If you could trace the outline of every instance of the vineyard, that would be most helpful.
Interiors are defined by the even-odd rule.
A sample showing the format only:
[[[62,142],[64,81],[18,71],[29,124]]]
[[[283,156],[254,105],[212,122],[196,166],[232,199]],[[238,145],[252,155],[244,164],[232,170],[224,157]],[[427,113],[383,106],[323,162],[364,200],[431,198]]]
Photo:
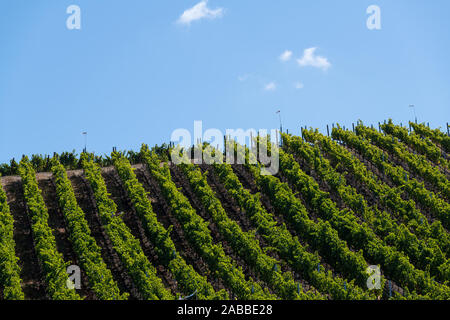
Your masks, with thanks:
[[[114,152],[105,158],[86,153],[77,156],[72,153],[56,154],[52,157],[35,156],[0,165],[0,300],[173,300],[178,299],[201,300],[417,300],[450,300],[450,137],[438,129],[433,130],[423,124],[411,123],[405,128],[389,120],[375,129],[360,122],[350,130],[335,125],[328,135],[315,130],[303,128],[300,136],[282,134],[279,152],[279,172],[275,175],[261,175],[262,164],[249,161],[243,164],[195,164],[189,161],[176,165],[169,161],[172,145],[152,148],[143,145],[140,152]],[[234,151],[249,160],[251,155],[247,147],[235,144]],[[80,270],[79,287],[68,269]],[[264,145],[273,153],[274,145]],[[264,144],[264,139],[256,139],[255,143]]]

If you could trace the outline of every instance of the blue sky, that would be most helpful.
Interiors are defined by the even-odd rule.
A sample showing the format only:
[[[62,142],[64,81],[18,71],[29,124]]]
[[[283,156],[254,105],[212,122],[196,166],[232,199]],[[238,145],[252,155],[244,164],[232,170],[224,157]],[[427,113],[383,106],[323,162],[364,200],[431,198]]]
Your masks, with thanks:
[[[88,131],[88,150],[101,154],[110,152],[113,146],[123,149],[138,149],[142,142],[152,145],[169,141],[173,129],[184,128],[193,131],[193,120],[202,120],[204,128],[245,128],[278,128],[278,116],[274,113],[280,109],[284,128],[298,134],[301,124],[323,129],[329,124],[338,122],[347,126],[361,118],[367,125],[390,118],[405,123],[413,118],[413,111],[408,106],[414,103],[419,121],[429,122],[433,127],[444,126],[450,117],[450,36],[450,1],[401,0],[391,1],[372,0],[316,1],[282,0],[278,1],[258,0],[210,0],[202,5],[200,0],[157,1],[139,0],[69,0],[1,0],[0,8],[0,162],[35,153],[49,154],[75,149],[80,152],[84,144],[82,131]],[[368,5],[378,5],[381,10],[381,30],[369,30],[366,26]],[[81,30],[68,30],[66,8],[77,4],[81,10]],[[286,50],[293,53],[284,55],[290,60],[284,61],[279,58]]]

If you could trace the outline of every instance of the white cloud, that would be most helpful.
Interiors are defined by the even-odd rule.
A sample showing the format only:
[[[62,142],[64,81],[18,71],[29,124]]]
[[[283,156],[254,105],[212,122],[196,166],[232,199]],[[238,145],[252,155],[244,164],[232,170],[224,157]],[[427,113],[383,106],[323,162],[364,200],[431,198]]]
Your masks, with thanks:
[[[267,84],[266,84],[264,88],[264,90],[268,91],[272,91],[276,90],[276,86],[275,82],[271,82]]]
[[[249,77],[251,75],[247,74],[242,74],[244,75],[239,75],[238,78],[239,81],[242,82],[246,81]]]
[[[179,18],[177,22],[181,24],[190,25],[191,22],[205,18],[214,19],[223,16],[224,8],[218,8],[213,10],[207,7],[208,0],[203,0],[197,4],[193,7],[184,11],[182,15]]]
[[[329,62],[327,58],[321,56],[317,56],[316,57],[315,52],[317,48],[313,47],[314,48],[309,48],[304,50],[304,52],[303,57],[297,60],[298,64],[302,67],[306,66],[310,66],[322,69],[324,71],[331,67],[331,63]]]
[[[291,59],[293,52],[289,50],[284,51],[280,56],[279,59],[284,62],[289,61]]]
[[[301,82],[298,82],[294,83],[295,90],[296,89],[302,89],[304,88],[304,84]]]

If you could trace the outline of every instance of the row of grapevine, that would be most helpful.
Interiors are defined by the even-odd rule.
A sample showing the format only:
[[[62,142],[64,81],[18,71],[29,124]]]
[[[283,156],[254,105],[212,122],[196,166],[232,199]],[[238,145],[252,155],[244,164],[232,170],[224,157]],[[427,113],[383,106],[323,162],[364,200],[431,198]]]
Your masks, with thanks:
[[[75,170],[82,169],[82,164],[81,157],[78,156],[75,150],[68,152],[63,152],[59,154],[55,152],[51,155],[34,154],[29,157],[30,163],[35,172],[50,172],[52,166],[51,159],[56,158],[63,165],[66,170]],[[0,175],[5,176],[18,175],[18,169],[19,165],[13,157],[9,164],[5,163],[0,163]],[[92,153],[88,153],[87,156],[93,161],[102,167],[112,166],[112,159],[107,155],[96,155]],[[121,152],[133,163],[138,162],[138,153],[131,150]],[[155,146],[155,150],[163,153],[164,148],[164,144],[162,147]]]
[[[436,247],[432,240],[435,240],[440,248],[445,252],[448,247],[448,235],[439,221],[435,221],[431,226],[425,218],[415,207],[415,203],[411,200],[407,201],[403,200],[398,190],[391,188],[387,185],[375,179],[374,174],[368,171],[368,169],[346,149],[335,142],[315,131],[304,130],[303,135],[306,140],[314,143],[319,146],[321,150],[335,161],[339,166],[355,175],[357,179],[365,184],[374,195],[378,198],[380,202],[391,209],[393,213],[408,221],[408,229],[413,230],[420,238],[424,238],[431,246]],[[444,271],[441,273],[448,273]]]
[[[355,279],[357,284],[362,288],[367,288],[367,269],[368,265],[360,252],[352,252],[348,247],[346,242],[340,239],[336,230],[331,226],[329,222],[319,219],[315,221],[310,218],[306,208],[298,198],[294,194],[291,189],[286,183],[282,183],[279,179],[271,175],[260,175],[259,167],[249,165],[247,161],[247,167],[250,171],[259,187],[269,198],[276,211],[280,214],[286,217],[288,222],[294,227],[297,233],[302,235],[312,247],[320,253],[323,258],[329,261],[329,264],[348,278]],[[239,152],[247,152],[247,158],[249,153],[240,146],[236,146]]]
[[[259,273],[264,281],[274,288],[275,292],[283,299],[319,299],[321,295],[317,295],[310,292],[305,293],[299,289],[299,286],[295,284],[293,277],[291,273],[282,273],[278,268],[280,262],[264,253],[259,244],[254,233],[248,232],[244,232],[236,222],[229,218],[220,201],[214,192],[208,184],[206,176],[201,173],[200,169],[191,164],[182,164],[181,168],[191,185],[194,191],[210,215],[222,234],[232,246],[235,251],[251,266]]]
[[[300,243],[297,237],[292,236],[285,226],[278,226],[273,216],[267,212],[262,205],[258,194],[254,195],[245,189],[229,164],[214,164],[213,167],[223,185],[228,192],[236,201],[254,224],[255,227],[264,235],[270,246],[276,248],[283,259],[284,259],[312,285],[320,292],[328,295],[334,299],[369,299],[372,297],[356,286],[352,282],[346,283],[342,278],[334,277],[329,273],[321,272],[317,267],[321,262],[319,256],[308,252]]]
[[[450,153],[450,137],[445,134],[438,129],[431,130],[431,129],[427,127],[423,124],[418,124],[410,122],[410,124],[413,128],[415,133],[423,137],[428,138],[435,143],[439,144],[445,151],[445,152]]]
[[[430,208],[432,213],[433,213],[442,221],[443,225],[450,229],[450,205],[432,192],[426,189],[424,185],[413,178],[408,178],[408,172],[400,167],[394,168],[388,164],[383,164],[383,158],[382,151],[375,146],[369,145],[371,152],[367,158],[374,162],[375,164],[383,169],[386,175],[390,176],[393,181],[398,185],[404,186],[406,191],[412,195],[416,202],[421,203],[425,208]],[[442,181],[446,180],[447,187],[450,187],[447,178],[440,173]],[[402,147],[401,151],[397,149],[397,154],[406,152]],[[381,157],[377,157],[377,155],[382,155]],[[402,158],[407,157],[405,154]]]
[[[134,237],[130,230],[119,216],[117,216],[117,206],[109,197],[105,183],[102,177],[100,167],[92,161],[88,161],[84,158],[82,162],[86,179],[88,180],[93,191],[97,206],[99,216],[104,229],[107,235],[113,244],[113,247],[118,254],[125,268],[129,273],[144,299],[151,300],[170,300],[174,298],[170,291],[165,288],[160,278],[157,277],[155,267],[149,262],[142,249],[139,240]]]
[[[430,226],[426,217],[415,207],[415,204],[413,200],[405,201],[401,196],[404,191],[403,188],[392,188],[381,180],[376,178],[374,173],[370,171],[348,150],[344,147],[334,142],[317,132],[303,130],[303,136],[307,141],[316,143],[324,153],[332,159],[336,163],[337,167],[347,170],[354,175],[359,181],[364,183],[381,204],[390,209],[392,214],[398,219],[406,223],[409,229],[413,231],[420,239],[435,239],[444,253],[448,254],[450,247],[450,239],[448,234],[444,229],[440,221],[436,221]],[[338,128],[333,131],[336,139],[345,139],[347,146],[354,146],[353,141],[360,140],[359,146],[362,140],[355,135],[347,131],[342,130]],[[362,142],[368,150],[371,146],[366,142]],[[384,168],[390,165],[383,161]],[[370,152],[365,154],[370,157]],[[383,159],[383,156],[378,157]]]
[[[435,240],[431,242],[418,239],[417,236],[409,231],[407,226],[402,223],[398,223],[385,211],[381,212],[375,207],[369,207],[366,200],[352,186],[347,184],[345,175],[338,173],[331,165],[328,160],[322,157],[317,146],[313,147],[299,138],[286,135],[283,136],[283,146],[289,152],[305,160],[317,172],[321,179],[326,182],[353,211],[361,215],[361,219],[369,225],[384,243],[397,249],[403,252],[410,258],[412,263],[421,270],[429,269],[431,274],[437,276],[441,280],[450,278],[448,271],[449,262],[444,255]]]
[[[413,178],[408,178],[407,173],[403,168],[389,164],[386,160],[387,156],[378,148],[349,131],[343,130],[339,128],[335,128],[332,133],[334,138],[343,141],[346,145],[355,149],[367,159],[373,163],[400,188],[400,192],[405,192],[410,195],[413,199],[424,207],[428,209],[448,228],[450,227],[450,205],[445,201],[437,196],[432,192],[426,189],[424,185]],[[432,233],[436,235],[436,237],[440,242],[442,250],[448,255],[450,254],[450,236],[442,227],[436,226],[437,230]],[[407,208],[403,214],[410,215],[423,225],[426,219],[415,207],[414,203],[407,204]],[[399,203],[392,203],[396,207],[405,203],[401,199]],[[376,184],[377,188],[389,189],[382,185]],[[427,228],[426,223],[421,229]],[[399,191],[390,190],[396,194]],[[402,212],[396,210],[393,212]]]
[[[10,212],[5,193],[0,183],[0,289],[3,288],[3,297],[7,300],[24,300],[24,293],[22,292],[20,274],[21,270],[18,264],[18,258],[16,257],[15,244],[13,236],[14,224],[14,220]]]
[[[90,287],[100,300],[124,300],[128,298],[128,293],[121,295],[118,287],[112,276],[111,272],[107,267],[101,256],[101,250],[92,236],[88,223],[85,218],[85,214],[78,205],[70,182],[64,168],[57,159],[53,159],[51,168],[56,184],[56,190],[59,203],[65,218],[66,224],[70,232],[69,237],[79,261],[89,280]]]
[[[320,219],[314,221],[309,218],[307,211],[303,204],[295,195],[286,183],[282,183],[277,177],[269,176],[261,176],[257,181],[259,186],[269,198],[276,211],[286,217],[291,225],[295,228],[296,232],[306,239],[311,247],[317,250],[321,255],[335,270],[340,272],[350,279],[355,279],[357,284],[362,288],[366,287],[368,275],[366,270],[368,266],[360,252],[352,252],[348,247],[345,241],[340,239],[336,230],[327,222]]]
[[[438,195],[442,194],[442,197],[446,199],[450,199],[450,182],[444,174],[440,172],[438,168],[433,166],[427,161],[425,156],[412,154],[406,149],[404,145],[400,143],[393,137],[384,136],[374,129],[366,127],[360,122],[355,129],[356,134],[362,137],[369,139],[371,143],[386,150],[405,162],[414,173],[421,176],[426,181],[434,185],[439,191]]]
[[[55,238],[48,224],[49,215],[37,183],[35,173],[27,158],[25,156],[20,163],[19,172],[22,178],[24,193],[28,208],[27,213],[29,214],[36,252],[42,269],[45,276],[47,291],[50,297],[55,300],[77,300],[81,299],[74,289],[69,289],[68,282],[68,277],[66,270],[69,264],[64,261],[62,254],[58,252]]]
[[[180,223],[188,239],[193,246],[205,259],[211,269],[215,271],[233,291],[239,299],[246,300],[250,299],[254,300],[275,299],[274,295],[269,293],[267,289],[263,290],[261,286],[252,279],[246,280],[243,272],[241,268],[236,267],[232,259],[225,254],[224,250],[220,244],[214,244],[212,237],[207,224],[196,212],[192,207],[189,201],[177,188],[171,177],[170,171],[167,165],[161,166],[159,158],[154,154],[150,154],[147,148],[143,147],[141,157],[152,175],[157,181],[175,216]]]
[[[345,209],[341,211],[331,199],[329,193],[320,190],[319,186],[315,180],[303,172],[298,164],[293,157],[280,150],[280,169],[282,173],[309,204],[320,216],[323,219],[329,221],[332,226],[338,231],[340,237],[350,243],[355,249],[362,249],[364,256],[369,260],[380,264],[386,274],[395,279],[403,286],[407,287],[410,291],[425,295],[426,294],[433,298],[448,299],[450,296],[450,289],[443,285],[439,285],[434,283],[428,274],[420,270],[415,269],[409,261],[408,257],[391,247],[387,246],[374,234],[373,230],[364,223],[360,224],[357,219],[352,210]]]
[[[164,226],[158,221],[146,192],[142,185],[138,181],[131,167],[129,160],[116,153],[112,155],[114,164],[120,177],[149,238],[153,243],[159,257],[172,273],[179,284],[186,294],[196,293],[196,298],[209,300],[218,299],[228,299],[227,293],[223,290],[216,292],[204,276],[199,275],[192,266],[187,264],[181,256],[176,250],[175,245],[170,237],[170,231],[164,228]]]
[[[450,162],[446,159],[444,157],[440,149],[434,144],[429,140],[413,132],[409,133],[407,128],[402,127],[394,124],[390,118],[387,124],[382,124],[380,127],[384,133],[395,137],[421,154],[425,155],[429,160],[448,169],[450,168]]]

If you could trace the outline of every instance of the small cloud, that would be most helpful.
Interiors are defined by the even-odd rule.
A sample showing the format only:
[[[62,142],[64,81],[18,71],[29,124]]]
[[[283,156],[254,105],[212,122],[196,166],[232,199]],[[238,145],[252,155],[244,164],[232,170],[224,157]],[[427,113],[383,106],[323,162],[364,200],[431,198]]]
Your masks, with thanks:
[[[327,58],[321,56],[317,56],[316,57],[315,52],[317,48],[313,47],[314,48],[309,48],[304,50],[304,52],[303,57],[297,60],[298,63],[301,67],[310,66],[322,69],[322,70],[326,71],[331,65]]]
[[[208,0],[203,0],[197,4],[193,7],[184,11],[182,15],[179,18],[177,22],[181,24],[190,25],[191,22],[205,18],[214,19],[223,16],[224,8],[218,8],[213,10],[207,7]]]
[[[275,82],[271,82],[267,84],[266,84],[264,88],[264,90],[268,91],[272,91],[276,90],[276,86]]]
[[[300,90],[298,89],[302,89],[304,88],[304,84],[300,82],[296,82],[295,84],[294,82],[294,88]]]
[[[242,82],[246,81],[249,77],[251,75],[247,74],[242,74],[244,75],[239,75],[238,78],[239,81]]]
[[[279,59],[284,62],[289,61],[291,59],[293,52],[289,50],[284,51],[280,56]]]

